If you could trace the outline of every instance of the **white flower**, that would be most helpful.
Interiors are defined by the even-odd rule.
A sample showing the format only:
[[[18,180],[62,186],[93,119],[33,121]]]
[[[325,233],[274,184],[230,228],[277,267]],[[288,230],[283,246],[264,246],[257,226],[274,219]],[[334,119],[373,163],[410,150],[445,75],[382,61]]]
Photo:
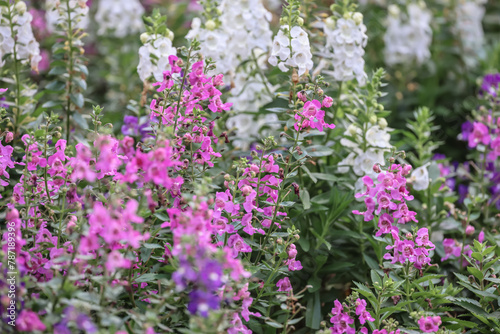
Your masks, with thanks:
[[[307,33],[302,28],[295,26],[290,29],[288,25],[282,25],[274,39],[269,62],[271,65],[276,66],[284,72],[288,71],[288,66],[297,67],[299,76],[303,75],[307,70],[311,70],[313,66],[312,55],[310,48],[309,39]]]
[[[362,22],[362,16],[355,14],[355,19],[351,18],[340,18],[332,28],[332,24],[325,21],[323,27],[326,39],[326,43],[322,54],[330,63],[328,67],[333,66],[333,70],[325,70],[324,73],[331,76],[337,81],[347,81],[356,79],[360,85],[364,86],[367,76],[364,70],[364,48],[367,42],[366,27]]]
[[[343,174],[349,172],[349,166],[351,166],[351,168],[354,164],[354,160],[356,156],[357,155],[353,152],[350,152],[348,156],[338,163],[339,167],[338,168],[338,172]]]
[[[149,36],[148,41],[143,46],[139,48],[139,63],[137,69],[140,78],[143,82],[153,75],[156,81],[163,81],[163,72],[171,69],[168,59],[169,56],[178,54],[176,48],[172,46],[172,41],[168,38],[164,36]]]
[[[1,60],[5,54],[13,54],[15,46],[17,60],[24,64],[30,64],[33,71],[38,71],[38,64],[41,59],[39,45],[34,36],[31,25],[32,16],[22,5],[17,7],[12,6],[13,11],[15,8],[21,10],[22,14],[16,13],[13,17],[14,28],[13,28],[15,36],[11,36],[10,24],[6,18],[0,16],[0,68],[5,64]]]
[[[456,19],[453,31],[457,35],[461,42],[462,56],[467,66],[472,67],[477,65],[478,61],[484,54],[484,34],[482,24],[482,20],[485,13],[484,0],[461,0],[456,7],[455,10]]]
[[[413,188],[418,191],[425,190],[429,187],[429,176],[428,171],[426,166],[421,166],[412,171],[411,178],[413,181]]]
[[[128,35],[138,33],[144,29],[142,18],[145,11],[139,0],[129,0],[125,1],[121,0],[99,0],[95,18],[99,26],[97,33],[100,35],[110,34],[118,38],[122,38]]]
[[[46,17],[47,27],[49,31],[55,31],[57,26],[61,24],[67,24],[68,12],[68,5],[71,12],[70,18],[72,22],[72,28],[85,30],[89,23],[88,13],[89,9],[85,0],[67,0],[68,3],[57,0],[46,0],[45,6],[46,10],[45,19]]]
[[[359,176],[368,175],[374,175],[373,166],[377,163],[384,164],[384,155],[382,150],[377,150],[369,149],[369,150],[360,154],[355,158],[353,168],[354,172]]]
[[[423,6],[414,3],[410,3],[406,8],[407,14],[394,5],[391,6],[387,20],[387,29],[384,36],[385,48],[385,60],[388,65],[417,63],[419,65],[430,59],[430,55],[429,47],[432,41],[432,30],[430,26],[432,17],[431,12]]]
[[[283,50],[279,43],[273,46],[272,39],[272,33],[270,26],[272,15],[263,5],[261,0],[223,0],[218,7],[220,25],[216,26],[207,22],[202,27],[202,21],[198,18],[193,19],[191,29],[185,38],[200,40],[200,53],[206,58],[210,57],[215,63],[217,69],[207,74],[212,75],[220,73],[224,74],[224,80],[226,84],[231,83],[231,97],[227,100],[234,103],[235,111],[247,111],[254,112],[272,100],[266,88],[269,84],[266,79],[257,75],[255,57],[260,68],[265,68],[264,62],[270,49],[283,52],[279,55],[289,58],[290,50]],[[276,61],[274,65],[278,65],[278,58],[275,56],[270,58],[270,62]],[[288,36],[283,36],[281,43],[288,43]]]
[[[373,126],[366,131],[365,137],[369,145],[379,148],[389,148],[391,147],[390,140],[390,135],[391,134],[387,133],[387,129],[382,130],[377,124],[376,126]]]

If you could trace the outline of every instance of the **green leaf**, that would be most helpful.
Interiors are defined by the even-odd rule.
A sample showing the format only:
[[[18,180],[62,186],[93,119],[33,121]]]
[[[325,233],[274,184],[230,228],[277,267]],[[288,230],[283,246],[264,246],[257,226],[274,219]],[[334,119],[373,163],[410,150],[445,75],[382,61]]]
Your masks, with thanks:
[[[476,278],[480,281],[482,281],[484,278],[484,276],[482,272],[476,268],[474,267],[467,267],[467,270]]]
[[[143,247],[150,249],[154,249],[159,248],[163,249],[164,247],[158,244],[150,243],[145,243],[144,242]]]
[[[49,71],[48,75],[61,75],[67,73],[67,71],[66,67],[59,66],[55,66]]]
[[[302,202],[304,210],[308,210],[311,207],[310,196],[308,191],[304,189],[305,190],[300,190],[300,198]]]
[[[73,82],[82,89],[85,90],[87,89],[87,84],[85,80],[81,78],[75,78],[74,77]]]
[[[322,173],[311,173],[311,175],[318,179],[322,180],[331,181],[338,181],[338,179],[335,175]]]
[[[320,324],[322,319],[321,307],[321,303],[319,291],[316,291],[308,300],[307,304],[306,315],[306,326],[316,330],[320,328]]]
[[[83,129],[88,129],[88,124],[87,122],[80,113],[76,112],[75,111],[72,115],[73,120],[75,121],[78,126],[79,126]]]
[[[81,93],[78,93],[74,94],[70,94],[70,98],[71,100],[77,107],[82,108],[84,104],[84,98],[82,94]]]
[[[329,156],[333,155],[334,151],[331,149],[327,147],[320,145],[312,145],[307,148],[307,154],[312,157],[316,157]]]

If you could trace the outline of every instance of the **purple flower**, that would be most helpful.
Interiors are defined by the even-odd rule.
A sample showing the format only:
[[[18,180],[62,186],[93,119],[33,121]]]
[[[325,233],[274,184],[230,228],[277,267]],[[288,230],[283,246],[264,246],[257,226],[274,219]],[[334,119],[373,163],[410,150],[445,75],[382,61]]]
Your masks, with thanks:
[[[488,74],[483,77],[483,81],[480,90],[479,95],[483,97],[485,93],[494,97],[497,97],[497,92],[499,87],[500,81],[500,73],[495,73],[497,74]]]
[[[278,291],[280,292],[284,292],[291,291],[292,289],[292,287],[290,281],[288,277],[284,277],[284,278],[279,280],[276,285],[278,287]]]
[[[54,326],[53,331],[54,334],[71,334],[71,330],[64,324],[63,323],[59,323]]]
[[[139,136],[142,138],[150,135],[151,134],[149,130],[148,131],[149,123],[148,121],[142,124],[139,123],[139,119],[137,117],[129,115],[124,116],[124,124],[123,124],[121,129],[122,133],[123,134],[127,136]]]
[[[210,260],[205,262],[202,270],[200,270],[200,279],[201,283],[211,290],[216,290],[221,286],[223,273],[221,265],[216,261]]]
[[[219,297],[212,293],[200,290],[193,290],[189,295],[190,300],[188,305],[188,309],[191,314],[198,314],[204,317],[208,317],[208,310],[215,310],[219,308],[219,304],[220,302]]]
[[[95,325],[88,316],[82,313],[77,316],[76,323],[79,329],[84,331],[86,333],[91,333],[89,334],[95,333],[97,332],[97,328]]]
[[[473,124],[469,121],[465,121],[467,122],[463,123],[461,127],[462,131],[462,139],[467,141],[469,137],[473,130]]]

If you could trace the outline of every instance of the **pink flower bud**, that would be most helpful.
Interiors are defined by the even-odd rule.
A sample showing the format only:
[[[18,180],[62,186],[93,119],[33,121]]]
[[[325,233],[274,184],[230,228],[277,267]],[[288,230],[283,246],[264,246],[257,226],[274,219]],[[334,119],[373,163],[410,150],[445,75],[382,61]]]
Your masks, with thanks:
[[[475,230],[474,226],[470,225],[469,224],[466,228],[465,232],[467,236],[469,236],[473,234]]]
[[[300,100],[304,102],[308,101],[307,100],[307,96],[306,94],[302,92],[298,92],[297,95],[297,96],[299,99]]]
[[[332,106],[333,104],[333,99],[331,97],[327,96],[325,96],[322,102],[322,106],[326,108],[328,108]]]
[[[482,231],[479,233],[478,240],[481,244],[483,242],[485,237],[484,235],[484,231]]]
[[[245,196],[249,195],[252,191],[252,188],[250,186],[246,185],[247,186],[242,187],[242,189],[241,189],[244,196]]]
[[[5,140],[6,143],[8,143],[12,141],[14,137],[13,133],[12,132],[8,132],[6,135]]]
[[[12,221],[15,220],[19,218],[19,214],[18,210],[14,208],[14,209],[9,210],[6,216],[6,220],[8,221]]]
[[[253,164],[251,165],[250,166],[250,171],[257,173],[259,172],[259,167],[257,165]]]
[[[376,173],[381,173],[381,169],[379,165],[380,164],[374,164],[373,167],[373,171]]]
[[[412,170],[412,166],[410,165],[405,165],[403,168],[402,173],[403,175],[407,175],[410,174],[411,170]]]

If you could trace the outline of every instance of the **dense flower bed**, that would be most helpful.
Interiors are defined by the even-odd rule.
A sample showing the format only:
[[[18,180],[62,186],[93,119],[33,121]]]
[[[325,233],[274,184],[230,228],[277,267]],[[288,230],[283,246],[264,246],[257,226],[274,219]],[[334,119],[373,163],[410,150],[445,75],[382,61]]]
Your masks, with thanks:
[[[334,334],[469,333],[500,333],[500,234],[500,92],[499,44],[490,43],[481,23],[489,5],[497,16],[500,9],[482,0],[467,0],[426,4],[422,1],[337,1],[329,6],[326,1],[207,0],[203,1],[54,0],[38,1],[0,0],[0,230],[1,234],[0,291],[1,333],[330,333]],[[454,87],[440,86],[444,77]],[[378,67],[382,58],[388,72]]]

